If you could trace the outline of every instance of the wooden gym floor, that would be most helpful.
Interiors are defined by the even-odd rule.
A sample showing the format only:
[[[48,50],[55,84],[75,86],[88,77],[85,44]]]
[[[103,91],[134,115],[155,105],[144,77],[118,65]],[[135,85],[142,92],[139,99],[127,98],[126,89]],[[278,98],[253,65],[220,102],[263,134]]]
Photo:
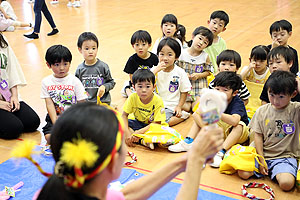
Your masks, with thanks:
[[[19,89],[23,99],[39,114],[43,125],[46,112],[44,101],[39,98],[42,78],[52,73],[45,64],[44,56],[48,47],[55,44],[61,44],[67,46],[73,54],[73,59],[70,73],[74,73],[78,64],[83,61],[83,57],[78,51],[76,45],[78,36],[85,31],[92,31],[98,36],[100,43],[98,57],[109,65],[113,77],[117,84],[111,92],[112,96],[112,102],[121,108],[124,101],[120,93],[124,81],[128,79],[128,75],[122,71],[127,60],[134,52],[130,44],[131,35],[137,30],[142,29],[146,30],[151,34],[153,42],[162,35],[160,28],[161,18],[168,13],[172,13],[176,15],[180,24],[184,25],[187,30],[187,40],[191,39],[191,34],[195,27],[202,25],[206,26],[210,15],[213,11],[221,9],[229,14],[230,20],[226,31],[219,35],[226,40],[228,48],[238,51],[242,57],[242,65],[247,65],[251,48],[260,44],[270,44],[269,26],[276,20],[286,19],[293,24],[293,34],[289,41],[290,45],[300,51],[300,40],[296,38],[300,33],[300,3],[296,0],[238,0],[232,1],[220,0],[210,1],[188,0],[96,0],[81,0],[83,6],[79,8],[70,8],[66,6],[68,0],[60,0],[59,5],[50,5],[50,0],[46,0],[49,9],[60,32],[56,36],[49,37],[45,35],[52,30],[43,16],[40,37],[36,40],[28,40],[22,35],[33,31],[28,28],[18,28],[13,32],[4,32],[22,67],[28,83],[26,87]],[[249,182],[241,180],[235,175],[228,175],[220,174],[217,169],[213,169],[208,166],[203,171],[200,188],[206,190],[238,199],[247,199],[240,196],[240,189],[243,184]],[[181,154],[170,153],[165,149],[156,149],[152,151],[141,146],[128,149],[138,156],[138,162],[133,165],[144,173],[155,170]],[[24,0],[9,0],[13,6],[19,21],[34,22],[33,5]],[[21,139],[9,141],[0,140],[0,163],[10,158],[9,153],[12,147],[23,139],[29,137],[41,143],[41,132],[36,132],[22,135]],[[282,192],[277,184],[266,178],[258,181],[268,183],[275,191],[276,199],[285,200],[299,199],[300,193],[295,189],[290,192]],[[175,127],[185,137],[193,120],[190,119]],[[261,197],[268,198],[267,194],[260,190],[248,190]],[[178,178],[184,178],[183,173]]]

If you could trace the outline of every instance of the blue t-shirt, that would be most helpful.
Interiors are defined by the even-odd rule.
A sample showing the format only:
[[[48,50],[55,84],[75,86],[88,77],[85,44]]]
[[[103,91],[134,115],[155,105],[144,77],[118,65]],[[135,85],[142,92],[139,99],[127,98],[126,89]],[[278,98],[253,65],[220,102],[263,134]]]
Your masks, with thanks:
[[[233,98],[227,107],[224,113],[232,115],[233,114],[237,114],[241,116],[241,121],[243,121],[247,126],[249,122],[247,114],[244,103],[243,102],[238,96],[234,96]]]

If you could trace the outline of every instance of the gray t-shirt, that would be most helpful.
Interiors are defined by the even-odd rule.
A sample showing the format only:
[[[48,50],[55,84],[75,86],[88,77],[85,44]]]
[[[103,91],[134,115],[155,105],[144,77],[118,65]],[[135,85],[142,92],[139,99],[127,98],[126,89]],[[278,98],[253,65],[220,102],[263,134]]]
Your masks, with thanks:
[[[101,98],[101,102],[109,104],[111,103],[111,97],[109,91],[114,88],[115,84],[110,72],[109,67],[106,63],[103,62],[98,59],[96,63],[95,64],[91,66],[87,66],[84,62],[79,65],[75,73],[75,76],[79,78],[81,81],[87,93],[88,97],[88,101],[97,103],[97,96],[98,88],[102,85],[106,86],[105,87],[105,93]]]

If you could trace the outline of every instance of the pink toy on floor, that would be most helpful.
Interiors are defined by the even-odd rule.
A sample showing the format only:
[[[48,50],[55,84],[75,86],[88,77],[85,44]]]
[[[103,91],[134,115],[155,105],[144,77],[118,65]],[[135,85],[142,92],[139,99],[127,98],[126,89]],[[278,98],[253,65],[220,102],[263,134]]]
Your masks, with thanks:
[[[10,198],[11,196],[8,194],[7,194],[5,190],[4,190],[0,192],[0,200],[6,200]],[[25,184],[21,181],[12,187],[14,191],[15,191],[24,185]]]

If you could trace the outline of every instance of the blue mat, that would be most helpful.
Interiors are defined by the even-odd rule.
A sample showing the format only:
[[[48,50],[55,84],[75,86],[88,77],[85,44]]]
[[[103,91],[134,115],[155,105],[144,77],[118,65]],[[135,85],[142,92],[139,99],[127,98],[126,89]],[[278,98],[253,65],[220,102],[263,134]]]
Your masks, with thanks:
[[[5,186],[13,186],[19,182],[23,180],[24,185],[19,192],[16,192],[16,197],[10,199],[17,200],[30,200],[33,196],[36,191],[42,187],[45,182],[46,182],[47,178],[42,175],[31,162],[25,159],[17,160],[10,159],[0,165],[0,191],[2,191]],[[153,195],[150,199],[153,200],[174,200],[181,186],[182,185],[178,183],[170,182],[163,187]],[[144,176],[145,175],[136,171],[136,170],[124,168],[119,179],[116,181],[120,181],[123,184],[131,180]],[[42,155],[34,158],[42,167],[45,171],[49,172],[53,172],[54,161],[51,156],[46,156]],[[232,200],[232,198],[199,189],[198,199],[209,200]]]

